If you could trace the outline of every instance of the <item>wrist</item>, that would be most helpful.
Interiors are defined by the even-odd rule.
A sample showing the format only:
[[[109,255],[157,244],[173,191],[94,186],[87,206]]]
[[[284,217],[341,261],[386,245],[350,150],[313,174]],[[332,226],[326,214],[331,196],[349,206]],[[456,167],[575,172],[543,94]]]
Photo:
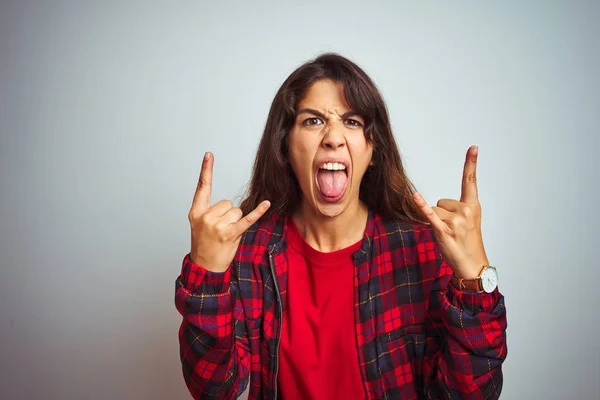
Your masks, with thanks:
[[[209,263],[199,257],[195,256],[190,253],[189,257],[191,262],[195,265],[209,272],[214,273],[222,273],[226,271],[228,269],[229,265],[223,266],[216,266]]]
[[[453,277],[457,278],[458,279],[470,280],[475,279],[479,277],[482,270],[483,265],[474,269],[470,269],[466,270],[466,272],[463,270],[453,270]]]
[[[486,257],[478,262],[472,262],[468,264],[464,264],[453,268],[453,274],[456,278],[461,279],[469,280],[479,278],[486,266],[489,266],[489,262]]]

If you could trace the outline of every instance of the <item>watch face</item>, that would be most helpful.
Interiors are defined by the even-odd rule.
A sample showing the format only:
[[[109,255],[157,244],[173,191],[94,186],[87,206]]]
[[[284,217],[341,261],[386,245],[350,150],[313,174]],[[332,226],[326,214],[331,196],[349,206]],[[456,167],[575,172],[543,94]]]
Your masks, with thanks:
[[[485,292],[489,293],[493,292],[496,288],[498,284],[498,280],[497,273],[496,269],[492,267],[488,267],[481,276],[482,284],[483,288]]]

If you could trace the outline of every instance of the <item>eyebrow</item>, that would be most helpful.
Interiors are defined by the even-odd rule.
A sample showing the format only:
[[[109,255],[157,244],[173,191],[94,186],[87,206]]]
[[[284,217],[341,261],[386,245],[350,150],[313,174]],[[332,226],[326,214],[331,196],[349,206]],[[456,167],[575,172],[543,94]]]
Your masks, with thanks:
[[[317,110],[309,108],[303,108],[298,111],[296,115],[301,115],[299,114],[306,113],[311,114],[323,119],[327,118],[323,113]],[[362,117],[358,112],[354,111],[349,111],[345,113],[340,116],[344,119],[354,116],[358,116]]]

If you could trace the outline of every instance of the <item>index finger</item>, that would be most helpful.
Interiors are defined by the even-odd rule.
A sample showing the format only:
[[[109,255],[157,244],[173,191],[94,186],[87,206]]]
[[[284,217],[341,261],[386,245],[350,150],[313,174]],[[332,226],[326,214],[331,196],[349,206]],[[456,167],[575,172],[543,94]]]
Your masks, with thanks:
[[[476,172],[478,152],[478,146],[471,146],[467,152],[463,172],[461,196],[460,200],[461,202],[478,203],[478,192],[476,180]]]
[[[198,182],[192,205],[192,208],[199,208],[201,212],[209,208],[212,188],[212,180],[213,174],[214,158],[210,152],[207,152],[204,157]]]
[[[262,202],[251,212],[234,224],[234,229],[237,236],[241,235],[249,228],[259,219],[262,217],[269,208],[271,204],[268,200]]]

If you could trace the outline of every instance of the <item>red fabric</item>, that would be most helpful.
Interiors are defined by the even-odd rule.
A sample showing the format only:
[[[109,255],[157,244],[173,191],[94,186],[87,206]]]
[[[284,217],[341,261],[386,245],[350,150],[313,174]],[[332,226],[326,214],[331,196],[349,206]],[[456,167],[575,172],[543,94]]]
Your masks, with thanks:
[[[355,266],[354,287],[355,337],[358,345],[359,365],[368,400],[464,399],[477,400],[498,400],[503,384],[502,364],[507,354],[506,333],[507,323],[504,297],[497,289],[492,294],[461,292],[448,283],[453,271],[442,258],[430,224],[406,223],[385,219],[370,210],[361,248],[353,254]],[[281,329],[288,299],[289,249],[288,242],[289,218],[274,215],[262,218],[242,235],[238,250],[229,269],[223,273],[213,273],[191,262],[189,256],[184,257],[181,273],[175,284],[175,305],[183,317],[179,333],[180,354],[183,376],[190,392],[195,399],[237,399],[247,388],[249,400],[276,399],[279,391],[277,383]]]
[[[289,251],[288,300],[284,314],[280,347],[280,364],[278,381],[281,398],[285,400],[304,399],[365,399],[365,392],[359,367],[359,359],[355,331],[353,275],[355,267],[352,260],[352,254],[360,248],[362,240],[349,247],[334,252],[324,253],[314,249],[306,242],[290,218],[289,237]]]

